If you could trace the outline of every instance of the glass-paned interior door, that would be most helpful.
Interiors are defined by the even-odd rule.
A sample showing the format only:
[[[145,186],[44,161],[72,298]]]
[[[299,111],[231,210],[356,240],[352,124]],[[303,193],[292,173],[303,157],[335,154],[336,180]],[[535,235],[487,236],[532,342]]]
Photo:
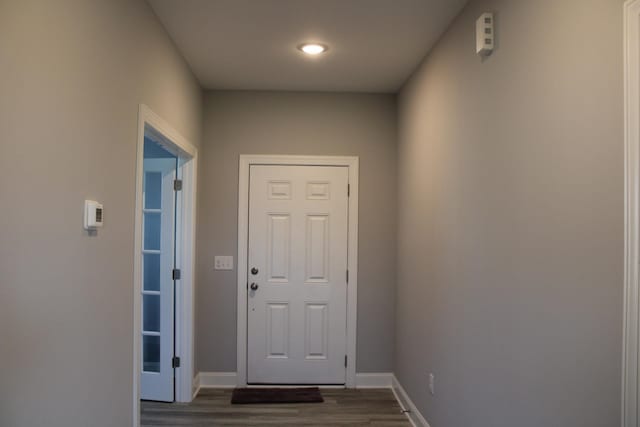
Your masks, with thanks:
[[[174,370],[172,363],[174,352],[174,281],[172,275],[175,263],[175,238],[176,198],[174,187],[177,169],[177,158],[152,141],[145,141],[145,149],[143,194],[142,297],[142,350],[141,399],[174,402]]]

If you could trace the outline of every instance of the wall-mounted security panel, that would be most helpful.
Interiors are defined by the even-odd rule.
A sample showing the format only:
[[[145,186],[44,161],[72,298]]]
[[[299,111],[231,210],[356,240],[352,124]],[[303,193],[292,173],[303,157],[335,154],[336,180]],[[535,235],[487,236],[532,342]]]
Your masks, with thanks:
[[[104,217],[103,216],[103,205],[95,201],[91,200],[85,200],[84,228],[87,230],[94,230],[98,228],[103,226]]]
[[[481,56],[488,56],[493,52],[495,39],[494,17],[493,13],[488,12],[481,15],[476,22],[476,52]]]

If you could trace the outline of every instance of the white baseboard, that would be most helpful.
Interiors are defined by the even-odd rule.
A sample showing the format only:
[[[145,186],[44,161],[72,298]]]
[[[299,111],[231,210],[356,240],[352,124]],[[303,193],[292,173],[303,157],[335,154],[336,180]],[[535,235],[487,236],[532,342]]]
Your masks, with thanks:
[[[194,379],[194,388],[196,391],[201,388],[234,388],[237,384],[237,376],[235,372],[199,372]],[[356,376],[356,388],[392,388],[393,373],[358,373]]]
[[[198,383],[200,388],[235,388],[237,385],[237,376],[235,372],[200,372],[198,375],[199,379]]]
[[[363,388],[391,388],[393,375],[392,373],[356,373],[356,388],[362,389]]]
[[[405,413],[414,427],[430,427],[429,423],[425,419],[417,408],[401,385],[395,375],[392,375],[392,390],[396,398],[405,412]]]

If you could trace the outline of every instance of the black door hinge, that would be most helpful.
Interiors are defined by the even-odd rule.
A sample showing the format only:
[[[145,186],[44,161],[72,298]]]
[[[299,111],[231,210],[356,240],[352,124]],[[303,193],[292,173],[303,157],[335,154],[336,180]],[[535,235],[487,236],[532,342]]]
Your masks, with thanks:
[[[349,281],[349,270],[347,270],[346,273],[346,282],[348,285]]]
[[[180,357],[173,357],[172,360],[172,368],[176,368],[180,367]]]
[[[350,184],[348,184],[348,187],[347,196],[350,197]]]
[[[181,191],[183,186],[183,181],[178,179],[177,179],[175,180],[174,181],[174,191]]]
[[[181,270],[179,269],[173,269],[172,272],[172,280],[180,280],[181,276]]]
[[[348,359],[346,354],[344,357],[344,365],[346,369],[347,366],[347,361]]]

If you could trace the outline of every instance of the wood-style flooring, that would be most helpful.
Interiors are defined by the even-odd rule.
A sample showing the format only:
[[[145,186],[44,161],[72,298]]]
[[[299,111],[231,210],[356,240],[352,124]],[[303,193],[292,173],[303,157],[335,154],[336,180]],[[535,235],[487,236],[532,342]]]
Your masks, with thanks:
[[[390,389],[320,389],[325,403],[296,404],[234,405],[230,404],[231,390],[211,389],[202,389],[194,401],[189,404],[146,402],[141,403],[141,426],[187,426],[191,427],[230,426],[357,426],[402,427],[411,426]]]

